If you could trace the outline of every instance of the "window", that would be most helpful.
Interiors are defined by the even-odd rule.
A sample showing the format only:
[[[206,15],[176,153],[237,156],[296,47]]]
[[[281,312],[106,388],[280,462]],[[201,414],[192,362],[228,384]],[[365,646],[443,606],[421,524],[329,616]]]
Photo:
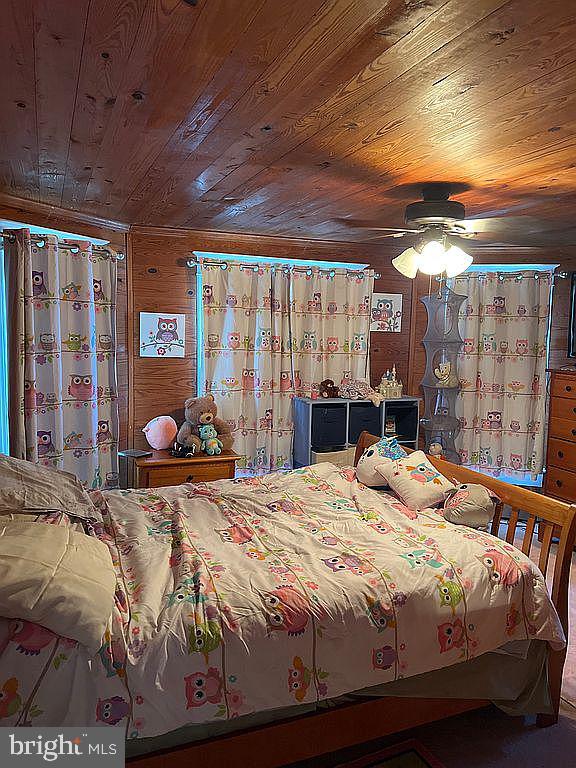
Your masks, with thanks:
[[[88,240],[96,245],[106,245],[108,241],[53,229],[47,227],[30,225],[25,223],[0,219],[0,449],[0,453],[9,454],[9,426],[8,415],[9,411],[8,376],[8,345],[7,284],[5,266],[4,240],[1,233],[13,229],[27,229],[34,234],[53,234],[59,237],[83,240]]]
[[[226,262],[240,262],[244,264],[260,263],[283,268],[287,266],[301,268],[309,267],[323,270],[338,269],[344,269],[351,271],[367,269],[369,265],[364,263],[335,262],[299,259],[285,259],[273,257],[195,251],[193,256],[204,259],[208,262],[212,260],[222,264],[222,268],[226,270]],[[204,348],[205,339],[204,330],[204,309],[202,301],[202,270],[198,268],[196,274],[196,339],[198,352],[197,357],[197,391],[198,395],[205,393],[205,373],[204,356],[201,352]],[[188,262],[188,266],[192,267],[196,265],[195,259]]]
[[[9,450],[8,400],[8,380],[7,337],[7,303],[5,279],[3,239],[0,236],[0,453],[8,454]]]
[[[458,374],[462,384],[457,401],[457,412],[462,425],[457,441],[462,463],[475,470],[516,485],[537,486],[542,484],[545,455],[546,389],[546,373],[550,334],[551,305],[554,265],[515,264],[484,264],[471,267],[453,280],[451,285],[456,293],[468,297],[460,312],[459,325],[464,344],[458,359]]]

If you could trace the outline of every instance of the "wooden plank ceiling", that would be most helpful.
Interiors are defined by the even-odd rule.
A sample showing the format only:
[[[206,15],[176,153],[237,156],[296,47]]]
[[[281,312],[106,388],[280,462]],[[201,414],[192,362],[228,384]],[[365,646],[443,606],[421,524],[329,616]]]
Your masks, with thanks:
[[[563,0],[192,0],[7,0],[3,4],[3,39],[0,48],[0,191],[122,222],[352,241],[372,240],[378,233],[341,220],[358,217],[383,226],[402,226],[405,204],[418,197],[415,183],[432,180],[460,181],[472,187],[459,197],[472,215],[528,215],[549,221],[550,234],[571,228],[576,190],[576,2]]]

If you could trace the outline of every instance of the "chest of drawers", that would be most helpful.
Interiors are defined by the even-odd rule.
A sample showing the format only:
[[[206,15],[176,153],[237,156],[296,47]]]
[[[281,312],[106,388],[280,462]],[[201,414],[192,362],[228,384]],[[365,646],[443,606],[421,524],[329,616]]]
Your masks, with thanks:
[[[569,502],[576,502],[576,372],[564,371],[553,371],[551,375],[547,454],[544,490],[547,495]]]

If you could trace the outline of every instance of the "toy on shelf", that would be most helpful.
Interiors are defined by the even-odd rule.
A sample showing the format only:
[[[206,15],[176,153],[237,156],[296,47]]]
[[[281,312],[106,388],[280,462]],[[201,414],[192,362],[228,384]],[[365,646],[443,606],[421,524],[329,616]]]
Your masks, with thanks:
[[[401,398],[403,386],[401,381],[397,377],[395,365],[394,363],[391,371],[388,369],[382,377],[379,387],[380,394],[386,399],[394,399]]]
[[[393,415],[389,415],[385,417],[384,431],[384,435],[388,437],[392,437],[396,436],[397,431],[396,424],[396,417]]]
[[[330,379],[326,379],[321,382],[319,386],[319,398],[338,398],[339,388],[335,385],[334,381]]]
[[[427,310],[428,323],[423,342],[426,353],[426,371],[421,383],[424,394],[424,415],[421,422],[425,437],[425,451],[433,455],[441,456],[454,463],[460,464],[460,457],[455,446],[455,440],[461,429],[460,421],[456,415],[456,402],[460,389],[458,370],[458,356],[463,343],[458,326],[458,316],[460,307],[467,297],[455,293],[444,285],[437,293],[420,298]]]
[[[350,381],[346,381],[340,388],[339,393],[339,397],[354,400],[370,400],[375,406],[379,406],[383,399],[382,395],[371,387],[367,382],[359,380],[354,380]]]
[[[428,448],[429,455],[433,456],[440,459],[444,458],[443,455],[443,451],[442,444],[438,442],[431,442]]]
[[[204,424],[199,427],[199,436],[202,441],[201,446],[202,451],[209,455],[217,455],[222,453],[222,441],[218,437],[215,427],[211,424]]]
[[[185,420],[178,432],[177,443],[186,448],[194,448],[196,452],[203,450],[202,444],[203,440],[200,436],[200,428],[205,425],[210,425],[214,427],[218,439],[221,443],[221,450],[231,450],[233,439],[229,425],[222,419],[217,416],[217,407],[212,394],[202,397],[190,398],[185,401]]]
[[[174,442],[178,431],[178,426],[172,417],[164,415],[155,418],[148,422],[142,430],[149,445],[154,449],[160,450],[169,448]]]

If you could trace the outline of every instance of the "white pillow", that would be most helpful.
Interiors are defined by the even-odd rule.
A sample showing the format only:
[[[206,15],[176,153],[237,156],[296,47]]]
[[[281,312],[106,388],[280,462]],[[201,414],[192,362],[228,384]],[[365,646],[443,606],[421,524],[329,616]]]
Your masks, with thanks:
[[[78,479],[71,473],[34,464],[28,461],[0,454],[0,512],[14,514],[38,514],[54,511],[62,512],[81,518],[102,521],[101,516],[92,503],[90,498]]]
[[[0,615],[7,618],[22,619],[45,627],[62,636],[74,639],[95,653],[100,649],[105,630],[113,609],[116,578],[109,549],[102,541],[66,527],[35,522],[25,522],[17,519],[0,525]]]
[[[406,451],[400,446],[395,437],[384,437],[379,442],[372,445],[367,448],[359,459],[356,469],[356,475],[358,480],[369,487],[386,487],[387,483],[382,477],[380,473],[376,471],[376,467],[380,464],[406,456]]]
[[[446,478],[432,465],[423,451],[415,451],[406,457],[397,461],[381,462],[375,469],[395,492],[406,506],[417,511],[444,501],[445,493],[449,490],[454,488],[454,484]]]

